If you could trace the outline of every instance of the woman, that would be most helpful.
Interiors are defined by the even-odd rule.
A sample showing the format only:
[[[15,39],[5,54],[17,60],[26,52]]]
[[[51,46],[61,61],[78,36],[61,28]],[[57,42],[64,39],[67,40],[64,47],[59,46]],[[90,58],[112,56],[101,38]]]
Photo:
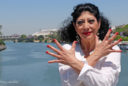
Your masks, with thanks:
[[[61,35],[64,40],[67,41],[73,42],[73,44],[72,45],[68,44],[64,44],[63,47],[55,38],[54,41],[59,49],[56,48],[50,45],[46,46],[51,49],[57,53],[51,53],[53,52],[46,51],[46,53],[57,58],[56,60],[47,61],[50,63],[59,63],[59,70],[62,83],[62,86],[116,86],[117,82],[118,82],[118,78],[120,71],[120,53],[121,51],[117,45],[121,40],[120,38],[118,41],[113,42],[116,37],[119,33],[115,33],[112,37],[109,37],[112,31],[110,28],[108,31],[109,25],[108,20],[102,16],[101,15],[98,9],[98,7],[90,3],[85,3],[87,4],[82,4],[78,5],[74,8],[74,12],[72,14],[72,19],[71,23],[64,27],[62,31],[61,30]]]

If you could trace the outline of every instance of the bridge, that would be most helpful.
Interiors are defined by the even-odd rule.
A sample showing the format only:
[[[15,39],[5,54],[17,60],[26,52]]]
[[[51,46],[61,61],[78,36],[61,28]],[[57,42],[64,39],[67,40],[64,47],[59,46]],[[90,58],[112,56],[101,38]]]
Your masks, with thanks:
[[[4,41],[10,41],[17,42],[20,37],[19,35],[6,36],[4,36],[0,35],[0,39],[2,39]]]

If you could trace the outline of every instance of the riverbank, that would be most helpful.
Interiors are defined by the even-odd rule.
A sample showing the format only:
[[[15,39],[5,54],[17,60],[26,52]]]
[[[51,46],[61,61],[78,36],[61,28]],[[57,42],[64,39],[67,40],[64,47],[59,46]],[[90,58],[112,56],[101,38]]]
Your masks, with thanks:
[[[5,48],[6,50],[6,46],[4,45],[0,45],[0,51],[4,50]]]

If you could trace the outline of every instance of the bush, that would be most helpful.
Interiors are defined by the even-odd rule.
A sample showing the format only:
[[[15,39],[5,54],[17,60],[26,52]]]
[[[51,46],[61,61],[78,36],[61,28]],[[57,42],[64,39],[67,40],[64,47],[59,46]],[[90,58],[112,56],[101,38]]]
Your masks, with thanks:
[[[118,36],[114,39],[117,40],[121,38],[123,42],[124,41],[128,41],[128,37],[123,37],[119,35],[116,35]]]
[[[0,45],[5,45],[4,41],[0,39]]]

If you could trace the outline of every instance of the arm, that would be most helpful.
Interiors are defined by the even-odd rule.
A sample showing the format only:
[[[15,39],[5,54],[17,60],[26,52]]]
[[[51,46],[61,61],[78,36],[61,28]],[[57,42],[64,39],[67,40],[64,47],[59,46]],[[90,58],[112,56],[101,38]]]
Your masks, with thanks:
[[[57,49],[49,45],[48,44],[48,48],[50,48],[58,54],[55,54],[47,51],[46,53],[57,58],[57,60],[47,61],[50,63],[61,63],[71,66],[79,75],[79,73],[83,67],[84,63],[80,61],[75,57],[75,53],[76,41],[73,42],[71,49],[68,50],[62,47],[60,43],[56,40],[54,40],[54,41],[60,50]],[[95,48],[93,53],[89,56],[87,57],[87,61],[90,66],[95,66],[95,65],[99,59],[103,57],[104,56],[108,55],[109,53],[116,52],[121,52],[121,50],[116,50],[112,49],[112,47],[118,44],[121,40],[115,41],[117,42],[112,42],[116,36],[118,34],[116,33],[109,39],[108,39],[110,35],[111,31],[110,29],[105,37],[105,38],[100,44],[97,37],[96,38],[96,48]]]
[[[73,42],[71,49],[68,50],[62,47],[60,43],[56,40],[54,41],[60,50],[57,49],[51,46],[48,47],[50,48],[58,54],[50,53],[52,52],[47,52],[48,54],[57,58],[57,60],[53,60],[48,62],[51,63],[60,63],[68,65],[72,67],[79,75],[80,77],[82,73],[82,76],[84,76],[82,80],[82,78],[77,78],[82,81],[84,81],[82,82],[87,84],[89,85],[87,86],[91,86],[91,85],[95,83],[92,83],[95,82],[96,85],[97,83],[97,86],[98,86],[99,81],[100,82],[104,84],[105,84],[105,82],[110,78],[112,78],[108,76],[110,76],[112,75],[114,78],[115,74],[112,74],[116,72],[111,72],[110,71],[110,75],[108,74],[109,72],[105,73],[103,73],[105,72],[102,70],[98,70],[94,68],[93,68],[99,60],[101,58],[104,56],[105,56],[111,53],[117,52],[121,52],[120,50],[116,50],[112,49],[112,47],[118,44],[121,40],[115,41],[117,42],[112,42],[116,36],[118,34],[114,34],[110,39],[108,39],[111,32],[112,31],[108,31],[108,32],[105,38],[102,43],[97,43],[96,48],[94,50],[93,54],[91,54],[91,55],[87,57],[87,63],[85,63],[85,64],[77,59],[76,60],[75,53],[76,42]],[[115,68],[113,66],[111,67],[106,67],[104,70],[107,69],[107,70]],[[101,81],[97,79],[96,78],[96,77],[101,78],[104,80],[101,79]],[[104,74],[105,74],[105,76],[109,78],[105,78],[104,78],[103,77]],[[92,84],[90,85],[88,83],[89,83],[89,80]],[[88,74],[86,74],[86,71],[88,71]],[[112,71],[116,71],[114,70],[109,70]],[[104,82],[101,82],[102,80]],[[89,71],[92,70],[94,71]],[[111,63],[113,63],[112,61]],[[90,81],[94,81],[92,82]],[[88,75],[90,76],[87,76]],[[90,78],[91,77],[93,78]],[[110,81],[111,83],[111,80]],[[115,80],[114,81],[115,83]]]
[[[100,65],[101,66],[100,69],[98,68],[93,67],[88,64],[89,63],[84,64],[84,66],[81,71],[79,75],[78,80],[82,81],[85,86],[87,85],[88,86],[116,86],[118,79],[118,78],[120,71],[120,58],[121,54],[119,53],[112,53],[108,55],[108,57],[107,55],[105,59],[101,60],[102,61]]]

